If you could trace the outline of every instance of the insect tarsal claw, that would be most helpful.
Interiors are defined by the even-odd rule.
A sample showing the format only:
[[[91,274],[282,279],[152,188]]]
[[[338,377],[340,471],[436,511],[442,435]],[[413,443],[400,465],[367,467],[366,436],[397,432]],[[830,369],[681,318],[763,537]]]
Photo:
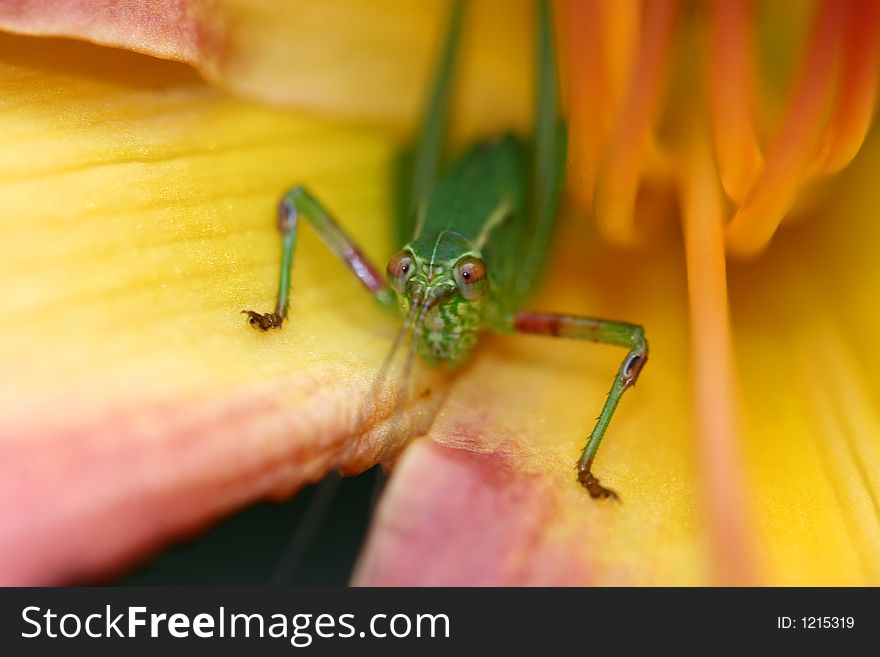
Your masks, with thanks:
[[[595,499],[600,498],[604,499],[611,498],[620,503],[620,496],[613,490],[600,485],[599,480],[591,473],[589,469],[579,469],[578,474],[578,480],[587,490],[591,497]]]
[[[280,328],[285,318],[277,312],[267,313],[259,313],[249,310],[244,310],[240,312],[247,315],[249,324],[254,327],[262,331],[267,331],[272,328]]]

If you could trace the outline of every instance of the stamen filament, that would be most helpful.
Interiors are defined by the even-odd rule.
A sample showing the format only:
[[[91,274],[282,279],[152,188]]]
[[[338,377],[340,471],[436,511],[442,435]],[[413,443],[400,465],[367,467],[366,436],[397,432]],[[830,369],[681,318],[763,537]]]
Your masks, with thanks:
[[[747,522],[741,459],[738,450],[740,443],[739,417],[736,410],[734,360],[728,302],[723,234],[723,211],[712,158],[705,140],[697,139],[689,165],[683,173],[682,201],[688,282],[696,425],[701,462],[702,485],[706,493],[706,514],[709,525],[716,577],[719,583],[729,585],[747,584],[755,579],[750,527]]]

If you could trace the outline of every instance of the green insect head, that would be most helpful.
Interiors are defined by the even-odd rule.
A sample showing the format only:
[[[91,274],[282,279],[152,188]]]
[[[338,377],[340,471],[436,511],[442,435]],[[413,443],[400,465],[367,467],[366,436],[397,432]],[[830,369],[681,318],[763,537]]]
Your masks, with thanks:
[[[456,258],[445,260],[422,258],[409,245],[390,259],[387,269],[388,282],[396,292],[401,311],[406,317],[403,330],[412,329],[419,354],[430,363],[445,362],[454,363],[462,359],[475,344],[489,290],[486,266],[479,253],[471,249]]]

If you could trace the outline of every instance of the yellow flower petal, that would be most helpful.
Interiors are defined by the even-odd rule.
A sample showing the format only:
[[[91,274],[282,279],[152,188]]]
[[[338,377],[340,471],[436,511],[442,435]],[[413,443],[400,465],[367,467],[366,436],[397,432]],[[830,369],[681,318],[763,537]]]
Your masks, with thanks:
[[[838,180],[833,194],[810,221],[797,224],[774,244],[765,258],[750,264],[739,264],[731,269],[731,300],[743,388],[747,472],[762,549],[772,583],[792,585],[873,584],[880,582],[880,395],[874,374],[880,366],[880,350],[875,338],[879,319],[873,299],[880,284],[880,270],[875,251],[880,238],[876,217],[877,202],[876,172],[880,166],[880,140],[876,129],[852,165]]]
[[[393,455],[398,445],[387,440],[350,441],[360,410],[351,401],[361,398],[395,328],[309,230],[303,232],[297,259],[292,321],[283,331],[266,336],[250,329],[238,311],[273,303],[279,243],[275,228],[275,205],[281,192],[293,182],[307,182],[348,224],[370,253],[387,254],[388,167],[394,149],[383,132],[346,129],[233,100],[211,89],[181,65],[85,45],[3,36],[0,174],[2,304],[7,318],[0,329],[0,416],[0,579],[5,583],[52,582],[104,573],[231,509],[261,497],[284,496],[336,466],[356,470]],[[422,421],[436,396],[415,406],[414,422]]]
[[[103,574],[251,499],[284,495],[336,465],[353,471],[392,456],[398,447],[384,430],[375,438],[351,442],[361,400],[396,324],[374,309],[357,284],[306,229],[298,250],[291,324],[278,334],[262,335],[247,329],[237,310],[271,303],[278,244],[272,221],[278,193],[293,181],[308,181],[373,253],[383,254],[388,224],[387,174],[392,148],[381,132],[348,130],[234,101],[205,88],[184,68],[88,47],[5,37],[1,79],[14,102],[2,116],[7,140],[0,151],[0,201],[4,207],[3,306],[15,310],[17,321],[3,325],[2,350],[4,415],[0,533],[4,582],[50,582]],[[458,377],[431,436],[448,444],[480,439],[478,450],[506,453],[518,472],[532,472],[569,510],[559,517],[559,540],[588,533],[609,549],[589,558],[598,581],[614,581],[617,565],[628,570],[628,580],[700,581],[701,549],[693,539],[695,475],[687,450],[684,332],[671,308],[683,310],[684,296],[674,256],[668,252],[646,259],[614,283],[606,278],[620,256],[591,247],[585,260],[585,227],[569,225],[568,251],[554,259],[555,280],[540,307],[646,321],[655,352],[648,375],[624,403],[596,465],[604,478],[624,493],[627,515],[616,518],[614,506],[594,504],[574,481],[573,461],[623,354],[616,349],[531,337],[493,339]],[[411,414],[414,431],[425,430],[442,395],[437,373],[420,366],[417,388],[436,392]],[[640,552],[621,550],[648,519],[660,549],[645,563]],[[578,400],[578,414],[561,413],[570,395]],[[584,279],[608,282],[585,296]],[[61,73],[50,63],[68,62]]]
[[[76,4],[63,0],[14,0],[0,4],[0,29],[30,34],[79,38],[191,63],[209,80],[247,97],[306,108],[321,114],[412,126],[423,99],[449,5],[445,0],[377,0],[367,3],[333,0],[107,0]],[[531,83],[532,51],[522,45],[532,39],[532,8],[530,0],[471,0],[469,25],[463,40],[461,76],[455,102],[458,132],[462,137],[506,125],[525,126],[532,104]]]

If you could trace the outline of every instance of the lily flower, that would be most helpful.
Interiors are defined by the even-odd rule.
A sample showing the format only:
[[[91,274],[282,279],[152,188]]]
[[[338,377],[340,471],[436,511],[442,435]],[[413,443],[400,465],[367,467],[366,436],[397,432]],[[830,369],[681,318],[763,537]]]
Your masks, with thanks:
[[[556,4],[572,144],[568,203],[535,308],[640,322],[651,341],[651,362],[615,417],[595,465],[624,503],[594,502],[575,480],[573,465],[622,355],[612,348],[527,336],[487,338],[466,367],[450,375],[420,366],[401,410],[385,406],[366,423],[360,409],[396,328],[307,229],[297,249],[290,323],[271,335],[250,331],[237,311],[271,302],[279,245],[272,221],[280,193],[294,183],[308,183],[377,262],[392,254],[390,175],[400,145],[414,124],[446,10],[444,2],[264,2],[0,0],[0,45],[0,195],[2,302],[8,316],[0,329],[0,582],[51,584],[102,579],[260,499],[283,499],[336,468],[352,475],[380,462],[394,467],[352,582],[359,584],[859,584],[880,582],[880,392],[872,374],[880,365],[874,293],[880,283],[876,186],[880,140],[869,130],[876,102],[880,2],[773,3],[573,0]],[[531,2],[473,2],[461,67],[454,144],[507,127],[529,128]]]

